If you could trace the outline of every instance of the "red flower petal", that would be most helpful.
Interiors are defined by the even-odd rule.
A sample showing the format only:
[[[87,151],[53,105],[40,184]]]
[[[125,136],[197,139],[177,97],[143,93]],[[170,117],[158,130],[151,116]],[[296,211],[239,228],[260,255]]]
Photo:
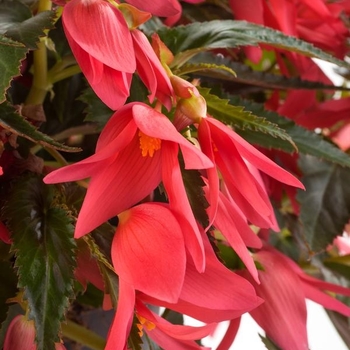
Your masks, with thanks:
[[[130,88],[132,75],[112,68],[97,59],[81,48],[76,42],[70,34],[66,31],[66,36],[76,59],[81,69],[89,83],[95,92],[107,106],[114,110],[119,109],[125,102],[130,93]]]
[[[116,70],[132,73],[135,71],[136,67],[135,57],[131,35],[126,22],[121,12],[107,2],[102,0],[71,0],[64,8],[62,17],[65,29],[79,46],[88,53],[99,61]]]
[[[259,296],[266,301],[256,309],[249,312],[259,325],[265,330],[267,335],[280,347],[286,350],[308,350],[308,345],[306,327],[306,307],[301,283],[298,277],[284,261],[286,259],[281,260],[280,254],[277,255],[267,251],[261,251],[255,255],[258,261],[263,265],[264,271],[259,271],[260,285],[255,283],[248,274],[243,274],[252,282]]]
[[[172,16],[177,14],[179,11],[179,7],[181,8],[177,0],[155,0],[151,1],[135,0],[127,0],[128,3],[132,5],[141,10],[149,12],[157,16],[164,17]]]
[[[176,302],[182,289],[185,271],[186,259],[183,235],[180,227],[174,216],[169,209],[161,205],[152,203],[148,203],[134,207],[120,215],[120,221],[113,240],[111,253],[114,267],[120,279],[124,280],[136,289],[156,298],[171,302]]]
[[[105,350],[125,349],[127,340],[132,324],[133,316],[134,312],[135,298],[135,290],[129,284],[122,280],[119,280],[119,288],[118,307],[108,334]]]
[[[170,81],[164,69],[145,35],[140,30],[133,30],[132,34],[134,42],[134,46],[136,55],[137,71],[141,79],[151,92],[149,99],[152,104],[153,101],[156,96],[169,111],[172,105],[172,98],[174,94]]]

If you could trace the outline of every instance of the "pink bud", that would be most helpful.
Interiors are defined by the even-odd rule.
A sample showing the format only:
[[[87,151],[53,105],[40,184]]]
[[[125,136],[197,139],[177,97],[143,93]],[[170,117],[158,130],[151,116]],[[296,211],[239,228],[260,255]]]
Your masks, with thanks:
[[[145,12],[140,10],[133,6],[128,4],[123,3],[118,5],[118,11],[119,9],[122,13],[128,25],[129,29],[134,29],[149,20],[152,16],[149,12]]]
[[[34,321],[29,321],[26,317],[22,315],[17,315],[11,322],[7,330],[4,343],[4,350],[24,350],[22,349],[31,350],[36,350]]]
[[[171,83],[173,87],[174,91],[176,95],[177,96],[181,98],[189,98],[193,96],[193,95],[197,96],[201,96],[200,95],[197,89],[194,85],[187,81],[173,74],[170,78]]]
[[[35,330],[34,321],[28,319],[23,315],[17,315],[11,322],[7,330],[5,338],[3,350],[36,350],[37,346],[35,342],[35,338],[36,334]],[[55,343],[55,350],[66,350],[65,346],[61,343]]]
[[[169,49],[161,40],[158,35],[159,34],[154,33],[152,36],[152,47],[162,64],[170,65],[174,58],[173,54],[172,53]]]

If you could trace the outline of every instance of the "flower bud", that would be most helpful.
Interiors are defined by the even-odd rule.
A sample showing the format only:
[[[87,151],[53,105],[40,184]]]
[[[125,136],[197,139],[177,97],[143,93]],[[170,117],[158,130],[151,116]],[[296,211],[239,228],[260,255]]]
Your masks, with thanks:
[[[7,330],[4,343],[4,350],[21,350],[25,349],[30,350],[36,350],[34,321],[30,321],[23,315],[17,315],[11,322]]]
[[[36,350],[37,348],[35,341],[36,332],[35,331],[34,321],[28,320],[26,316],[22,315],[17,315],[11,322],[7,330],[4,343],[3,350]],[[55,343],[55,350],[66,350],[65,346],[61,343]]]
[[[175,93],[177,97],[182,98],[186,98],[184,99],[190,98],[194,95],[196,96],[200,96],[200,95],[197,88],[191,83],[173,74],[170,78],[171,83],[173,87]]]
[[[158,35],[159,34],[154,33],[152,36],[152,47],[162,64],[170,65],[174,58],[173,54],[172,53],[169,49],[161,40]]]
[[[135,29],[142,24],[149,20],[152,16],[150,13],[142,11],[129,4],[122,3],[117,6],[118,10],[121,11],[125,19],[130,30]]]

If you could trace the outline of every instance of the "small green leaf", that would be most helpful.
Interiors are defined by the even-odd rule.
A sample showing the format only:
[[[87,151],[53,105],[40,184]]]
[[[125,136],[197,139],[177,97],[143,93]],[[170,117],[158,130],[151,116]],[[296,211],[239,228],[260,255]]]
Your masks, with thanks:
[[[341,150],[336,146],[319,135],[294,123],[293,121],[282,116],[275,112],[271,111],[265,110],[263,105],[246,100],[244,100],[236,96],[230,96],[230,100],[231,104],[242,106],[256,115],[265,119],[269,122],[275,124],[286,132],[293,141],[296,146],[299,153],[311,155],[330,162],[336,164],[343,166],[350,167],[350,156]],[[257,144],[269,149],[277,149],[292,153],[295,151],[287,142],[282,142],[278,139],[271,138],[268,134],[258,133],[253,132],[249,129],[241,130],[236,130],[240,135],[252,143]]]
[[[237,128],[245,130],[246,129],[256,132],[267,134],[269,137],[278,138],[284,141],[286,141],[293,146],[294,144],[292,139],[285,130],[279,127],[276,123],[272,123],[264,118],[255,116],[251,111],[243,109],[245,107],[232,105],[229,100],[221,99],[217,96],[209,93],[209,89],[200,88],[200,92],[207,102],[208,112],[209,114],[225,123]]]
[[[342,256],[332,257],[324,260],[323,263],[326,267],[332,270],[348,279],[350,282],[350,255],[346,255]]]
[[[207,227],[209,224],[209,219],[206,210],[209,206],[209,204],[205,196],[203,188],[205,184],[198,170],[188,170],[184,168],[183,160],[180,161],[181,167],[181,171],[184,184],[187,195],[195,218],[203,227]]]
[[[20,70],[21,62],[26,56],[28,49],[24,47],[24,45],[6,38],[0,35],[0,92],[0,104],[6,100],[5,94],[7,90],[10,86],[12,79],[20,74]]]
[[[47,147],[49,147],[68,152],[78,152],[82,150],[79,148],[66,146],[54,140],[47,135],[37,130],[37,128],[30,123],[17,113],[14,107],[6,103],[2,103],[4,104],[0,104],[0,125],[5,129],[11,132],[27,139],[35,143],[37,143]]]
[[[265,337],[259,334],[259,336],[261,340],[264,344],[267,350],[281,350],[269,337],[265,336]]]
[[[327,245],[331,243],[336,236],[341,234],[350,217],[350,181],[349,183],[350,171],[348,168],[343,168],[337,165],[322,161],[310,156],[300,157],[300,166],[304,175],[302,180],[307,190],[298,192],[298,199],[300,203],[300,219],[302,226],[304,236],[310,250],[314,252],[318,252],[326,249]]]
[[[349,67],[349,64],[332,56],[309,43],[275,30],[259,25],[243,21],[229,20],[215,20],[207,22],[197,22],[186,25],[169,28],[165,27],[158,31],[159,36],[170,49],[176,55],[172,65],[176,67],[181,65],[200,52],[221,48],[232,48],[242,46],[248,46],[257,45],[262,43],[302,54],[306,56],[313,57],[328,61],[343,67]]]
[[[58,335],[65,311],[68,305],[68,298],[72,296],[73,276],[75,265],[74,251],[75,245],[73,238],[73,227],[66,211],[58,207],[54,206],[52,202],[56,194],[54,186],[48,186],[44,184],[40,176],[26,176],[16,181],[9,196],[5,211],[9,227],[12,233],[13,246],[16,256],[16,261],[15,265],[18,269],[19,287],[24,289],[24,298],[28,301],[29,311],[29,317],[34,320],[36,329],[36,340],[38,350],[46,350],[55,349],[54,342],[59,340]]]

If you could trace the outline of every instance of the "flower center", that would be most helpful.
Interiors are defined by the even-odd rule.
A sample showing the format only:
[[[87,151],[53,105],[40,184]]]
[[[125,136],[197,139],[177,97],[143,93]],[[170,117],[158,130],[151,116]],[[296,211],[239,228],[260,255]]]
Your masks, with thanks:
[[[151,137],[145,134],[141,131],[139,131],[138,136],[139,136],[140,144],[140,148],[142,152],[142,156],[145,157],[148,155],[153,158],[154,153],[161,148],[161,140],[157,138]]]
[[[140,322],[140,323],[137,324],[137,327],[139,331],[138,333],[141,338],[143,335],[143,329],[145,326],[148,331],[153,330],[156,326],[154,323],[146,319],[138,314],[136,314],[137,317]]]

